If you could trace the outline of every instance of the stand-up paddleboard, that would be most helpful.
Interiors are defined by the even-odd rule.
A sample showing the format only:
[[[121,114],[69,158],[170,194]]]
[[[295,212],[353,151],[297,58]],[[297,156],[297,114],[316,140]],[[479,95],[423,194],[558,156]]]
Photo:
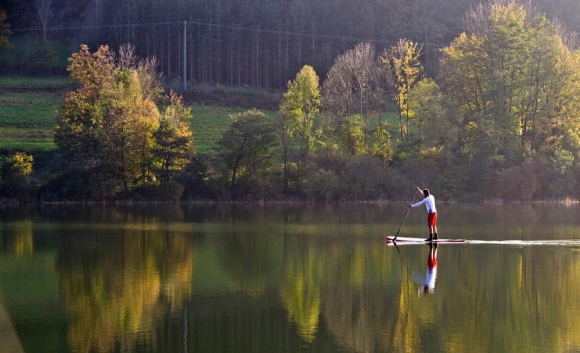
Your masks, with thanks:
[[[400,237],[396,238],[392,236],[386,236],[386,244],[420,244],[431,243],[423,238]],[[434,239],[430,242],[439,244],[440,243],[464,243],[467,241],[464,239]]]

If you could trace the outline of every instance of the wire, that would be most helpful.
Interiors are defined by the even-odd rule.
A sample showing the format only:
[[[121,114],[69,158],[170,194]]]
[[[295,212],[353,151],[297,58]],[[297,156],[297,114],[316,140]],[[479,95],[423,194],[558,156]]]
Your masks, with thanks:
[[[388,44],[395,44],[399,41],[391,40],[385,40],[345,36],[339,36],[323,34],[274,30],[263,29],[252,27],[247,27],[231,25],[211,23],[196,21],[166,21],[164,22],[154,22],[108,25],[89,25],[77,26],[51,27],[48,31],[86,30],[90,30],[106,28],[131,28],[172,25],[197,25],[201,26],[221,28],[240,31],[248,31],[258,33],[262,33],[279,35],[327,39],[357,42],[370,41],[375,43]],[[43,29],[39,27],[29,27],[31,28],[11,29],[12,32],[37,32]],[[428,43],[426,46],[438,48],[444,47],[445,45],[434,43]]]

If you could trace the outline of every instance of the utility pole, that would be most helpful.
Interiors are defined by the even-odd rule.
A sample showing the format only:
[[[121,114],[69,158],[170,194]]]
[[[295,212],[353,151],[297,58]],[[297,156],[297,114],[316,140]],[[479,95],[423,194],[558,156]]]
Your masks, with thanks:
[[[187,91],[187,21],[184,21],[183,42],[183,51],[184,49],[183,58],[183,76],[184,92]]]

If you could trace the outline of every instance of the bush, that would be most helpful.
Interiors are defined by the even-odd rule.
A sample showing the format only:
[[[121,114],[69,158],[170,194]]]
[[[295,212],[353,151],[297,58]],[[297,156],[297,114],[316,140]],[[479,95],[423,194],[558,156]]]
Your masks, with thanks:
[[[332,171],[321,168],[316,168],[313,165],[309,171],[307,179],[308,181],[305,186],[305,191],[311,201],[320,201],[325,202],[334,201],[338,201],[340,194],[339,190],[340,188],[340,181],[338,176]]]
[[[16,152],[13,156],[9,157],[3,164],[1,169],[2,183],[0,187],[0,194],[3,198],[14,199],[25,201],[29,200],[33,195],[33,186],[29,177],[32,172],[33,166],[33,158],[32,156],[22,152]]]
[[[538,169],[535,164],[527,163],[520,164],[521,165],[504,170],[498,177],[497,188],[497,197],[498,197],[506,201],[529,201],[533,199],[538,188]]]
[[[170,180],[170,181],[158,184],[145,184],[120,195],[121,200],[141,202],[163,202],[176,203],[180,201],[184,191],[184,186],[174,181]]]

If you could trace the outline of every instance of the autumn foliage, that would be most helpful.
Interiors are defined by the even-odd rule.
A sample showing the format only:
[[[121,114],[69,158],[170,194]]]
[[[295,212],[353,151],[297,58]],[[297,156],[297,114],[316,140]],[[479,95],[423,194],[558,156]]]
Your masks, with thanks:
[[[86,189],[79,193],[90,199],[113,198],[123,195],[131,195],[131,191],[170,182],[188,163],[192,155],[192,134],[189,129],[190,109],[184,107],[180,97],[171,92],[169,102],[164,110],[157,107],[164,97],[160,82],[155,70],[156,62],[152,60],[136,60],[131,47],[123,47],[117,56],[104,45],[92,54],[84,44],[78,53],[71,55],[67,69],[76,88],[65,97],[54,128],[56,145],[69,159],[71,173],[86,177]]]

